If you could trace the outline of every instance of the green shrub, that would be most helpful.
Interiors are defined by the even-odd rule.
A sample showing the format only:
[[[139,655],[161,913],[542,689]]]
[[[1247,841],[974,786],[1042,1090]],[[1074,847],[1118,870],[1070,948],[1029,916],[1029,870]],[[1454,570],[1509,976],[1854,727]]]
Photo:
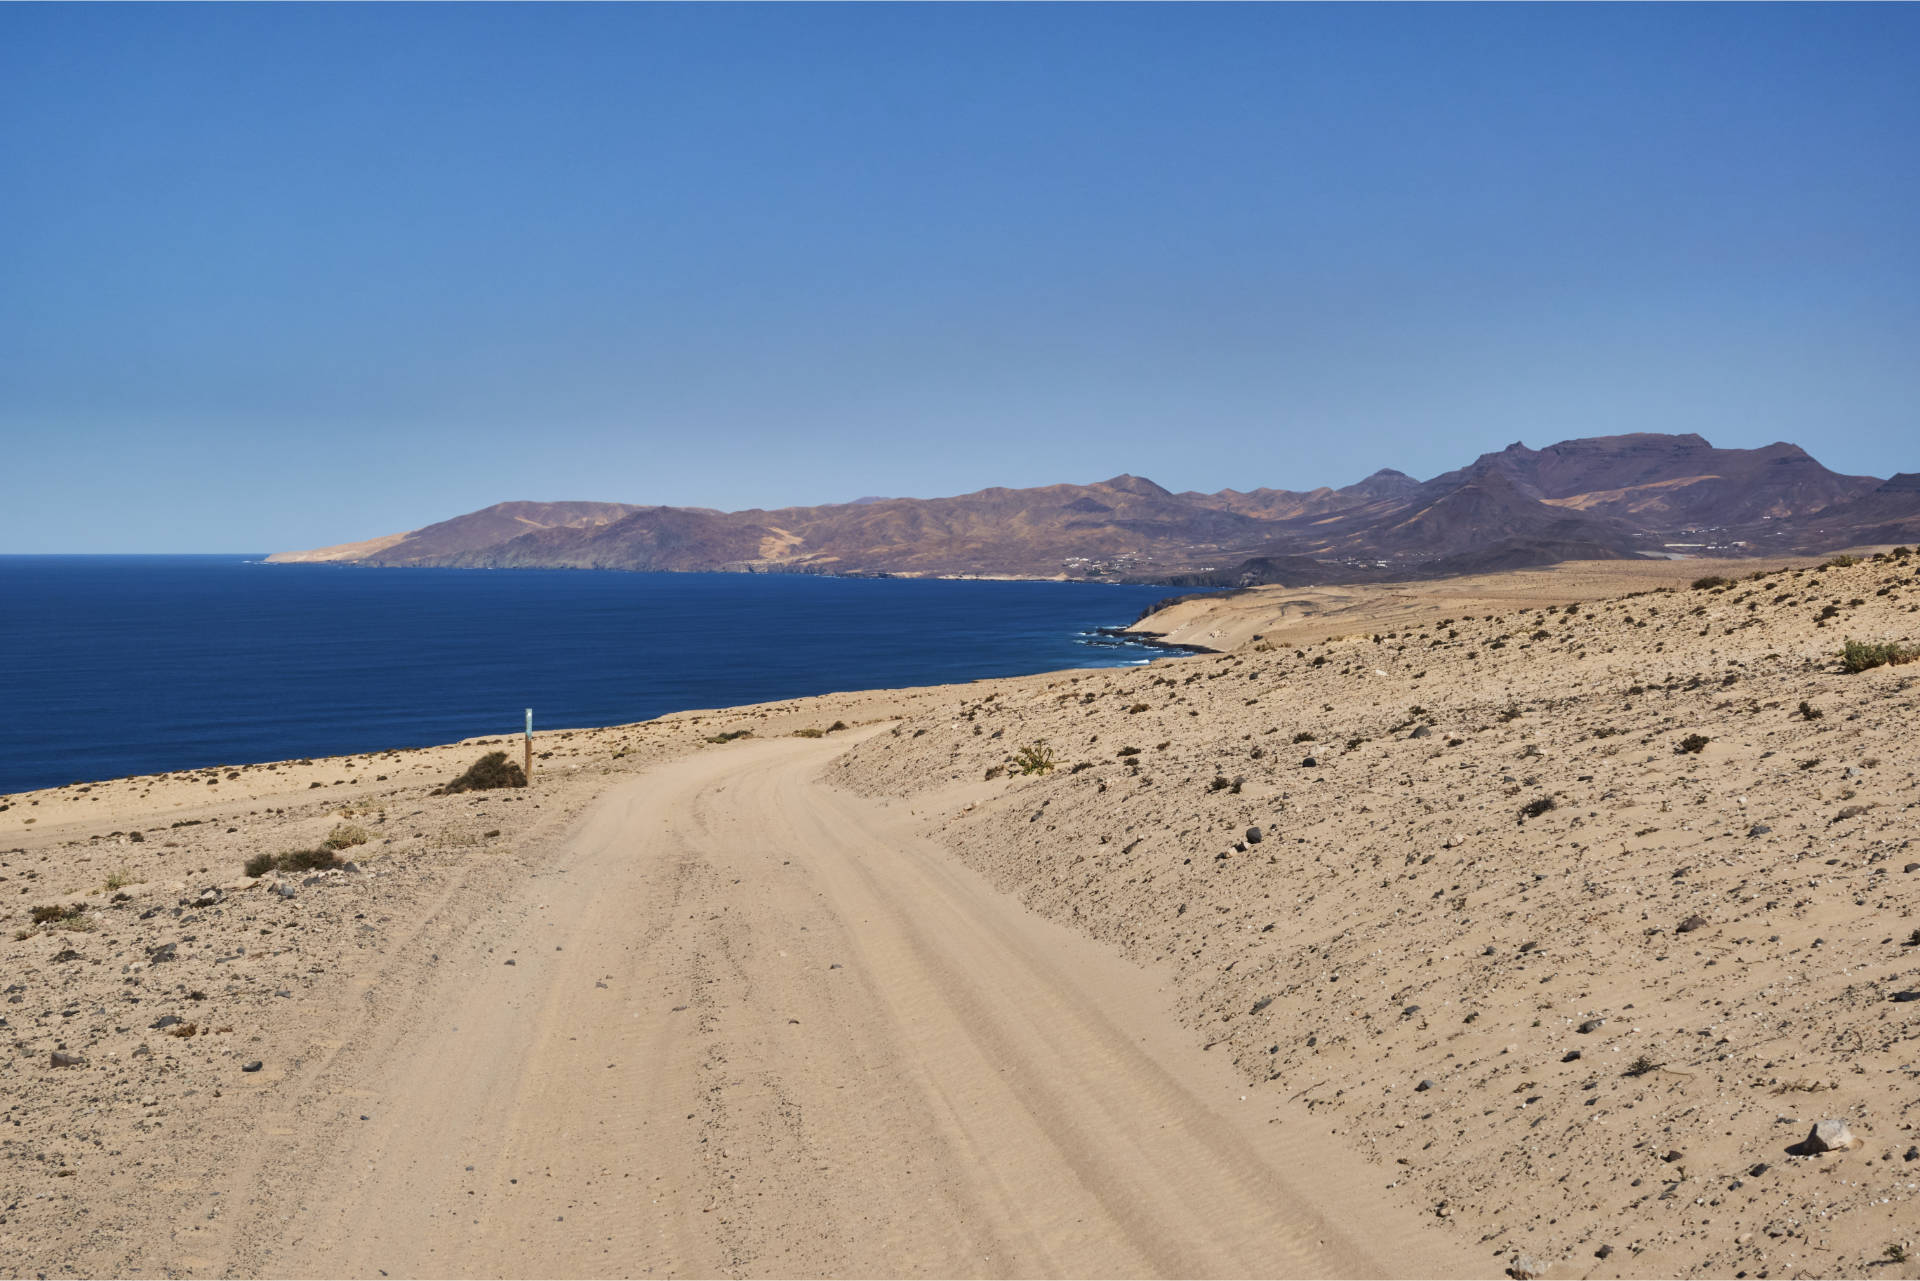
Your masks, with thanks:
[[[265,853],[258,853],[248,858],[243,866],[245,875],[257,878],[274,869],[276,859],[274,855]]]
[[[483,756],[458,777],[434,791],[433,795],[450,795],[468,791],[527,786],[527,780],[521,765],[508,760],[505,751],[494,751]]]
[[[1847,639],[1841,654],[1841,666],[1847,673],[1856,673],[1884,665],[1899,665],[1920,659],[1920,647],[1907,646],[1893,642],[1866,642]]]
[[[706,737],[705,741],[709,743],[722,744],[746,737],[750,737],[754,734],[750,728],[735,731],[725,732]]]
[[[1557,807],[1557,801],[1551,796],[1542,796],[1528,803],[1521,808],[1520,813],[1522,819],[1535,818]]]
[[[1013,757],[1012,765],[1022,775],[1044,774],[1055,768],[1055,756],[1045,740],[1040,740],[1022,747]]]
[[[1822,569],[1831,568],[1844,568],[1860,564],[1860,557],[1848,554],[1843,554],[1832,557],[1821,566]]]
[[[1689,735],[1676,745],[1675,754],[1699,754],[1710,741],[1707,736],[1696,733]]]
[[[1731,586],[1733,581],[1722,575],[1708,575],[1694,580],[1690,586],[1695,590],[1706,590]]]

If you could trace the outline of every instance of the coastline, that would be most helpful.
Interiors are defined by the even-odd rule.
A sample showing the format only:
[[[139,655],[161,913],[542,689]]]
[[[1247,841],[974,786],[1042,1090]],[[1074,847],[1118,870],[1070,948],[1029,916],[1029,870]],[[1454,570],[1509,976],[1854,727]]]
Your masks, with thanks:
[[[1523,1254],[1578,1275],[1858,1274],[1910,1228],[1907,992],[1920,984],[1906,934],[1917,766],[1902,714],[1915,667],[1841,674],[1832,660],[1846,637],[1920,641],[1908,607],[1920,585],[1912,558],[1792,571],[1701,590],[1657,572],[1580,569],[1352,594],[1263,589],[1152,615],[1150,632],[1232,647],[1153,663],[684,712],[633,725],[541,733],[532,789],[429,797],[483,750],[517,749],[518,737],[51,789],[0,813],[0,901],[12,902],[0,958],[23,989],[4,1013],[21,1053],[0,1063],[15,1120],[0,1242],[51,1275],[162,1270],[274,1274],[284,1212],[313,1171],[275,1163],[347,1127],[383,1124],[382,1099],[355,1097],[404,1029],[429,1017],[446,957],[497,977],[508,926],[553,897],[543,886],[582,857],[578,826],[630,783],[701,760],[714,782],[689,817],[721,834],[758,784],[727,770],[791,751],[820,752],[826,789],[892,813],[934,861],[950,860],[1022,910],[1122,956],[1164,994],[1172,1024],[1305,1159],[1351,1171],[1356,1206],[1405,1228],[1389,1272],[1441,1271],[1462,1256],[1495,1273]],[[292,899],[239,871],[251,853],[312,846],[345,821],[370,830],[352,870],[291,879]],[[1821,1156],[1795,1154],[1813,1121],[1845,1118],[1858,1143]],[[30,907],[81,905],[92,930],[33,928]],[[1023,776],[1008,761],[1038,743],[1056,767]],[[208,1029],[182,1042],[151,1026],[164,1014]],[[48,1069],[55,1049],[83,1056],[87,1068]],[[1842,601],[1832,626],[1813,606]]]

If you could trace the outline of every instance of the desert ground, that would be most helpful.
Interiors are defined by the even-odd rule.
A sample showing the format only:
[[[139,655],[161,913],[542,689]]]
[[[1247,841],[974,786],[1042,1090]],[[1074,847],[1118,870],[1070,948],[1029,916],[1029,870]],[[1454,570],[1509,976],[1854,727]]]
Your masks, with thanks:
[[[645,724],[542,735],[530,788],[431,795],[500,739],[335,759],[233,765],[0,797],[0,1272],[9,1275],[852,1275],[1915,1276],[1920,1222],[1920,1017],[1918,664],[1843,669],[1844,641],[1920,643],[1920,557],[1877,553],[1853,562],[1616,563],[1369,589],[1262,590],[1178,604],[1142,626],[1219,652],[1106,669],[681,714]],[[327,844],[333,854],[250,877],[248,859]]]

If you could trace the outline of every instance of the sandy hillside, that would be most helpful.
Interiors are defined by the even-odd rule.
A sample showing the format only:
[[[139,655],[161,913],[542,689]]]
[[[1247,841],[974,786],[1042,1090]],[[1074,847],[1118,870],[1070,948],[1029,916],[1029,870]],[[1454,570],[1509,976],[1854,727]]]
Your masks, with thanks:
[[[1374,1163],[1382,1202],[1419,1206],[1494,1272],[1522,1254],[1558,1275],[1908,1275],[1920,1218],[1920,984],[1917,666],[1840,671],[1843,638],[1920,642],[1920,558],[1905,555],[1599,600],[1564,591],[1537,607],[1471,611],[1312,643],[1288,634],[1277,588],[1146,621],[1180,639],[1245,640],[1233,653],[1058,679],[1051,687],[968,696],[855,749],[830,776],[862,794],[948,799],[939,842],[1021,902],[1170,975],[1185,1026],[1263,1097],[1304,1100],[1320,1143]],[[1844,1118],[1858,1144],[1839,1154],[1796,1156],[1815,1121]],[[1533,586],[1495,580],[1409,588],[1482,599]],[[1012,754],[1037,742],[1058,762],[1049,773],[1020,776]],[[1177,627],[1206,608],[1218,611],[1203,629]]]
[[[1552,1275],[1915,1275],[1888,1247],[1920,1247],[1920,1072],[1916,830],[1915,665],[1839,670],[1844,638],[1920,642],[1920,562],[1905,556],[1688,587],[1715,566],[1608,566],[1315,596],[1270,589],[1178,608],[1148,625],[1228,652],[1116,669],[686,714],[643,725],[542,736],[534,788],[441,796],[427,793],[498,742],[156,776],[0,798],[0,1029],[0,1272],[9,1275],[1494,1275],[1516,1264]],[[248,857],[324,845],[346,866],[242,876]],[[1815,1120],[1844,1118],[1856,1142],[1835,1154],[1796,1155]],[[1008,766],[1030,744],[1056,763],[1032,775]]]

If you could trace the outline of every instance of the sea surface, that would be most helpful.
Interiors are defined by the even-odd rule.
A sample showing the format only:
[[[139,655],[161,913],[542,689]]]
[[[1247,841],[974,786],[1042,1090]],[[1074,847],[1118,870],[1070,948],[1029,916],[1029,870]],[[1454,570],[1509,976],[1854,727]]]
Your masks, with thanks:
[[[1063,669],[1142,663],[1161,651],[1096,634],[1098,626],[1124,626],[1174,588],[1091,584],[529,570],[476,571],[263,564],[243,556],[0,556],[0,793],[142,773],[436,744],[471,736],[519,732],[529,706],[538,730],[629,723],[688,708],[716,707],[847,690],[922,685]]]

